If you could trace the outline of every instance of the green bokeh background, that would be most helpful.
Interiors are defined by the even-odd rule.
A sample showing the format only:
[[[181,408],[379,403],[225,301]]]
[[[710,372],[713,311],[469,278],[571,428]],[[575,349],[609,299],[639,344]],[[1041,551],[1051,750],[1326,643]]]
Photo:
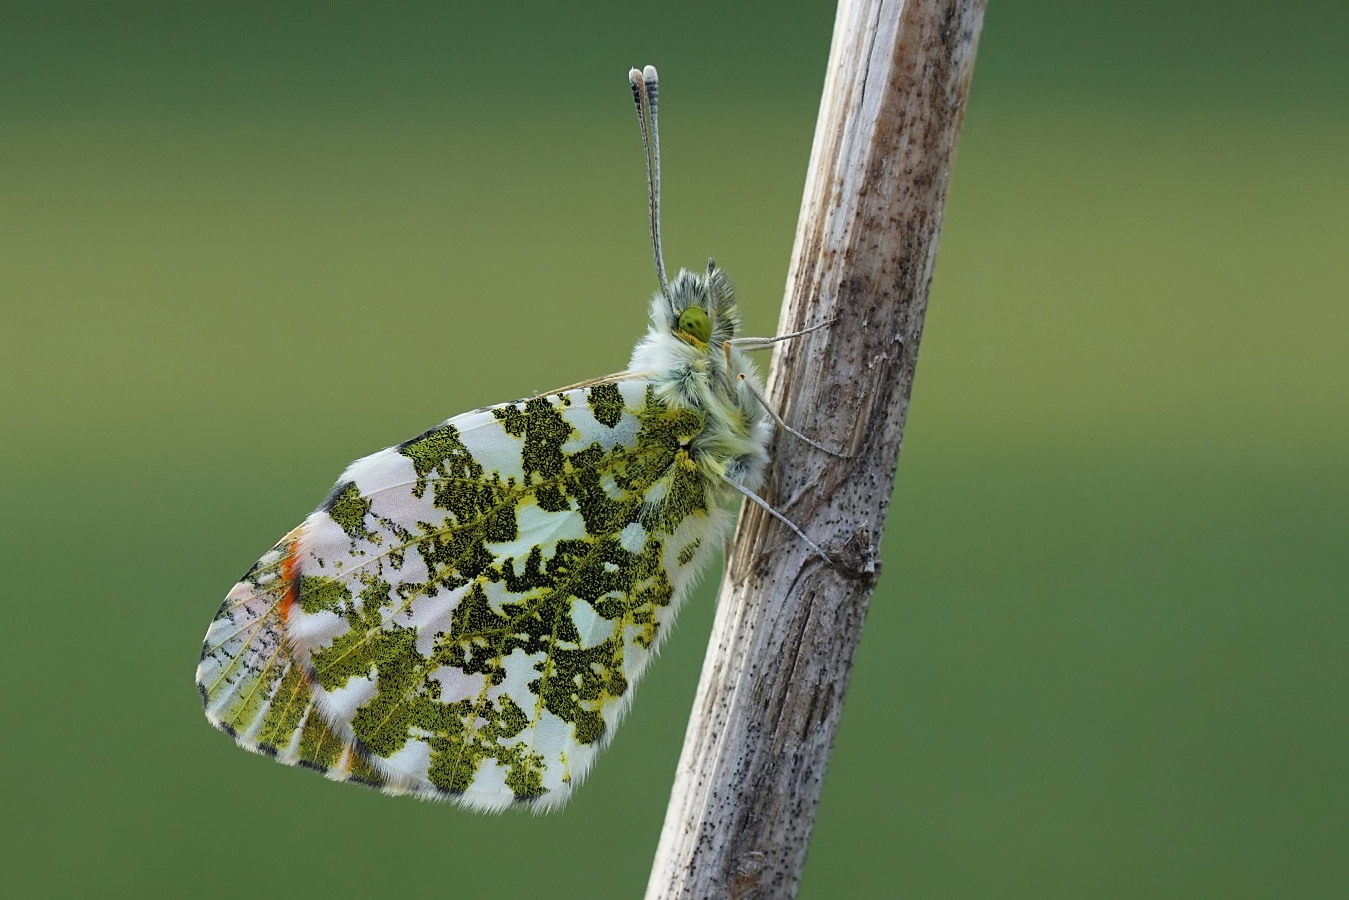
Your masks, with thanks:
[[[452,4],[6,4],[0,11],[0,627],[4,650],[0,892],[6,896],[638,896],[646,881],[712,616],[713,582],[693,599],[613,746],[564,814],[483,816],[344,786],[243,753],[201,720],[192,675],[205,625],[236,576],[318,502],[346,462],[458,412],[622,368],[652,288],[640,159],[626,67],[652,61],[662,70],[667,258],[694,265],[713,253],[737,280],[753,333],[775,326],[830,37],[830,2],[662,5],[514,3],[493,11]],[[1349,364],[1345,269],[1349,142],[1344,3],[993,1],[986,23],[946,223],[883,561],[805,872],[803,897],[1327,897],[1348,895],[1349,743]]]

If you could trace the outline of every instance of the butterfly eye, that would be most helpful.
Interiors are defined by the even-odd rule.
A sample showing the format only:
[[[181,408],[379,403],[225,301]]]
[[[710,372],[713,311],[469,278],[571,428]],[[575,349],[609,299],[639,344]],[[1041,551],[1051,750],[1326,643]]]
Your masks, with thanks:
[[[677,331],[682,334],[687,335],[704,344],[710,342],[711,330],[711,322],[707,313],[698,306],[689,306],[680,314],[677,325]]]

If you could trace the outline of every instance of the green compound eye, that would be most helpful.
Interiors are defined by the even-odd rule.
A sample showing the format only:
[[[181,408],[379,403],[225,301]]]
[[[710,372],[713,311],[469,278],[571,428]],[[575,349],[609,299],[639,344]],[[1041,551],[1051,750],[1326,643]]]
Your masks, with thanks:
[[[710,342],[711,330],[711,320],[704,310],[696,306],[687,307],[680,315],[677,324],[677,330],[682,333],[694,338],[704,344]]]

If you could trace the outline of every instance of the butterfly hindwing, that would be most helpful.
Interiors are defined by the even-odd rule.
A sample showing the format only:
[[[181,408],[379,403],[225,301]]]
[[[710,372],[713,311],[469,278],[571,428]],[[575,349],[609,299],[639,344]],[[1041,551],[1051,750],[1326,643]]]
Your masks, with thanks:
[[[650,382],[633,376],[460,415],[410,441],[358,460],[347,469],[325,504],[276,546],[232,589],[208,633],[198,677],[209,717],[248,748],[400,793],[452,799],[477,809],[498,809],[525,799],[547,809],[564,801],[616,728],[640,676],[725,525],[713,484],[687,451],[706,425],[702,411],[663,402]]]

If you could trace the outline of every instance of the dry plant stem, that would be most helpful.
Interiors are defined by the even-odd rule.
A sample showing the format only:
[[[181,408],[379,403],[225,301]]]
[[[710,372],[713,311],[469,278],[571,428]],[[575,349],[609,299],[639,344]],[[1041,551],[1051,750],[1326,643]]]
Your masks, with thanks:
[[[795,895],[876,568],[913,378],[950,173],[984,9],[984,0],[841,0],[779,331],[784,334],[836,317],[833,326],[779,345],[769,384],[769,401],[799,430],[852,456],[833,458],[788,435],[779,434],[767,496],[834,558],[832,568],[759,508],[746,504],[721,592],[715,624],[647,892],[647,898],[785,897]]]

